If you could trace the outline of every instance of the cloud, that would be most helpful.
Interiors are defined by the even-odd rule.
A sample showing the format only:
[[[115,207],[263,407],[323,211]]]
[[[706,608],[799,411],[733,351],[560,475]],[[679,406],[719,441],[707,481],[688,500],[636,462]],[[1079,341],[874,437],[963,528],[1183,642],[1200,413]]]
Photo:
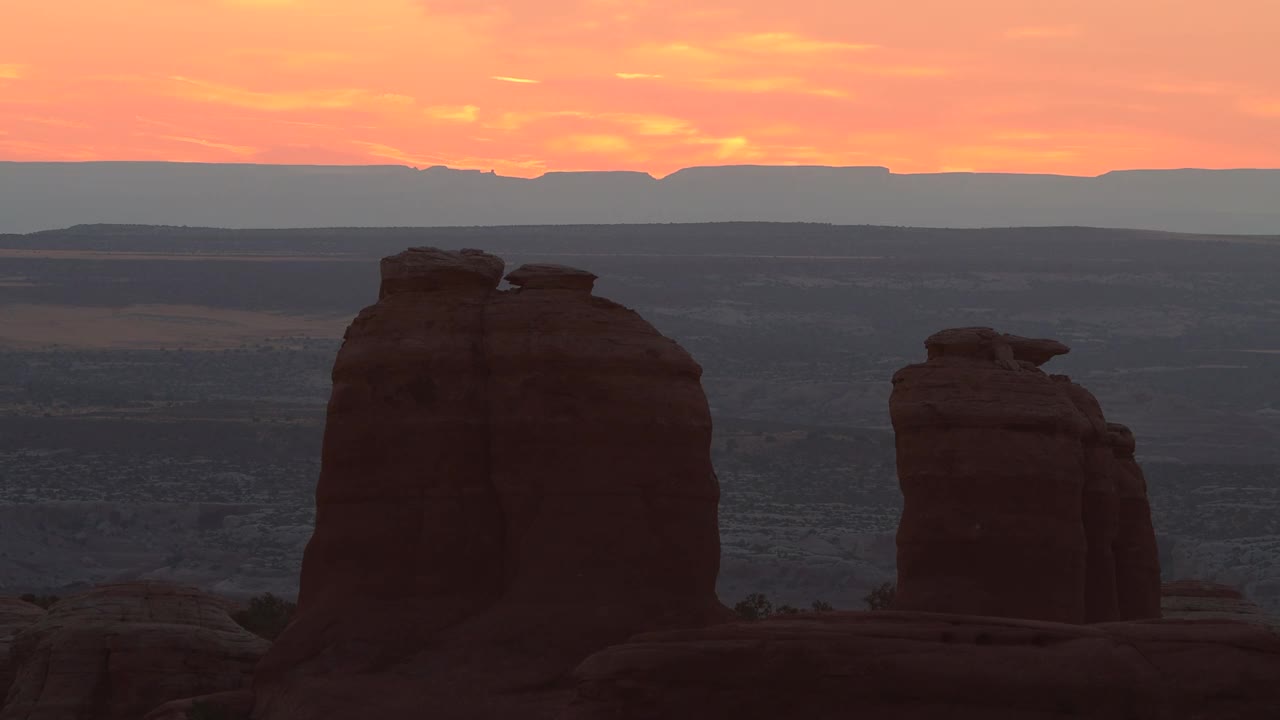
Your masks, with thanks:
[[[238,155],[254,155],[258,153],[258,149],[253,147],[221,143],[200,138],[182,136],[166,135],[156,135],[155,137],[172,141],[193,144],[205,147],[222,150]]]
[[[1143,85],[1139,89],[1151,93],[1171,95],[1202,95],[1209,96],[1226,94],[1230,90],[1225,86],[1218,83],[1204,83],[1160,82]]]
[[[443,156],[427,154],[412,153],[395,147],[380,143],[364,141],[352,141],[365,149],[368,155],[379,158],[388,159],[418,167],[424,167],[448,164],[447,159]]]
[[[552,150],[561,151],[589,153],[617,153],[631,150],[631,142],[623,136],[610,134],[585,134],[583,135],[572,135],[553,139],[547,144]]]
[[[523,84],[540,84],[540,80],[509,76],[495,76],[491,76],[491,79],[508,83]]]
[[[13,63],[0,63],[0,79],[18,79],[23,76],[25,69],[24,65]]]
[[[462,122],[474,122],[478,119],[480,107],[473,105],[464,105],[462,106],[436,106],[425,109],[424,112],[428,116],[438,120]]]
[[[660,74],[638,73],[631,73],[619,72],[614,74],[618,78],[626,80],[649,79],[659,79],[665,77]]]
[[[698,82],[716,91],[754,94],[761,93],[787,93],[839,98],[849,97],[849,93],[843,89],[814,86],[802,78],[789,76],[771,77],[716,78],[703,78]]]
[[[349,64],[357,58],[350,53],[325,50],[305,51],[262,48],[242,48],[226,51],[229,57],[239,59],[247,59],[252,62],[268,62],[277,67],[295,70]]]
[[[222,0],[222,4],[241,7],[259,8],[299,7],[303,5],[303,0]]]
[[[380,93],[363,89],[331,89],[269,92],[257,91],[178,76],[170,76],[169,80],[174,84],[173,93],[186,100],[227,105],[265,111],[284,111],[308,109],[341,109],[371,105],[409,105],[415,103],[412,97],[391,93]]]
[[[1239,109],[1246,114],[1264,117],[1280,117],[1280,99],[1268,98],[1250,98],[1239,101],[1238,105]]]
[[[709,145],[715,148],[714,153],[717,159],[726,160],[735,159],[739,160],[760,158],[761,154],[759,150],[753,147],[750,141],[745,136],[732,136],[728,137],[717,137],[697,138],[689,142],[702,145]]]
[[[879,46],[871,44],[820,40],[793,33],[783,32],[770,32],[738,35],[718,44],[725,48],[761,53],[803,54],[873,50]]]
[[[87,123],[80,121],[54,117],[40,116],[24,116],[19,119],[27,122],[51,127],[85,129],[92,127]]]
[[[1005,37],[1013,39],[1052,38],[1070,38],[1077,37],[1080,33],[1079,26],[1028,26],[1007,29],[1004,33]]]
[[[611,113],[604,113],[593,117],[627,126],[632,131],[639,135],[650,136],[668,136],[693,135],[698,133],[697,127],[687,121],[676,117],[653,114]]]

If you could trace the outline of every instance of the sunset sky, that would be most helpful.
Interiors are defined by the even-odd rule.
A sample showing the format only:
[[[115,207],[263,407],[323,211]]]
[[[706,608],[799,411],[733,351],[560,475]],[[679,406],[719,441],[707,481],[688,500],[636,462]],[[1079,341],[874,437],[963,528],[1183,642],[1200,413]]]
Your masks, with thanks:
[[[790,0],[23,0],[0,1],[0,160],[153,160],[274,163],[447,165],[529,177],[553,170],[642,170],[660,176],[691,165],[756,164],[883,165],[899,173],[960,170],[1096,174],[1119,168],[1280,167],[1280,0]]]

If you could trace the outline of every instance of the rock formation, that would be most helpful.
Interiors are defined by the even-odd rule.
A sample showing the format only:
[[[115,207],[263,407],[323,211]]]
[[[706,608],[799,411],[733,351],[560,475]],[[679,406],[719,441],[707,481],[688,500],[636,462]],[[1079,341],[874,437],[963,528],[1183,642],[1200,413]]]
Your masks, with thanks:
[[[842,612],[805,615],[685,631],[646,634],[592,656],[577,671],[581,684],[562,720],[702,720],[706,718],[836,720],[855,717],[913,720],[1026,720],[1030,718],[1144,718],[1164,720],[1271,720],[1280,705],[1280,635],[1259,627],[1228,621],[1156,621],[1086,625],[906,612]]]
[[[642,630],[705,625],[728,617],[713,593],[720,552],[717,521],[718,485],[710,463],[711,419],[699,380],[701,369],[688,354],[629,309],[592,295],[593,274],[556,265],[526,265],[507,276],[514,289],[498,290],[504,262],[483,252],[416,248],[384,260],[379,300],[351,323],[335,364],[317,495],[316,530],[304,556],[298,614],[261,664],[254,681],[255,720],[295,720],[417,716],[426,708],[448,718],[553,717],[571,690],[567,673],[589,654]]]
[[[1133,481],[1132,450],[1126,461],[1095,397],[1067,377],[1046,375],[1039,367],[1070,349],[1060,343],[1002,334],[988,328],[963,328],[942,331],[926,339],[927,362],[904,368],[894,375],[890,411],[896,433],[898,470],[905,503],[898,534],[897,609],[1036,619],[1075,623],[1159,616],[1150,599],[1158,596],[1158,563],[1144,489]]]
[[[134,583],[104,586],[81,595],[63,599],[35,623],[15,636],[12,649],[16,677],[0,716],[0,720],[136,720],[166,701],[245,687],[256,663],[265,651],[268,643],[244,630],[231,619],[226,602],[197,590],[152,583]]]
[[[45,610],[38,606],[16,598],[0,597],[0,707],[4,706],[4,699],[12,683],[14,671],[10,661],[10,648],[13,639],[18,633],[37,622],[45,614]]]
[[[1161,591],[1162,614],[1168,618],[1232,620],[1273,627],[1280,631],[1280,618],[1268,615],[1256,604],[1246,599],[1240,591],[1230,586],[1200,581],[1179,581],[1162,584]]]

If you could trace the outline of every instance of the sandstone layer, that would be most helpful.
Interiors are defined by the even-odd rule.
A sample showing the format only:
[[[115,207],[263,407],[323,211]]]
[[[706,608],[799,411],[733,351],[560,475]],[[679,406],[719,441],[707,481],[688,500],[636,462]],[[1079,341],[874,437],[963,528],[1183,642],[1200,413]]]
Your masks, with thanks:
[[[1163,584],[1161,588],[1161,600],[1163,616],[1168,618],[1234,620],[1241,622],[1268,626],[1280,630],[1280,618],[1266,614],[1258,605],[1246,599],[1240,591],[1230,586],[1200,581],[1178,581]]]
[[[1074,717],[1102,720],[1270,720],[1280,708],[1280,635],[1263,628],[1234,622],[1161,620],[1084,625],[922,613],[882,612],[874,613],[823,613],[686,631],[646,634],[592,656],[577,671],[581,684],[563,720],[703,720],[707,718],[837,720],[858,717],[910,720],[1045,720]]]
[[[1066,376],[1045,374],[1039,367],[1070,349],[1055,341],[1001,334],[989,328],[963,328],[941,331],[926,340],[927,360],[895,373],[889,409],[896,435],[899,480],[904,496],[904,509],[898,532],[897,609],[1047,620],[1074,623],[1158,617],[1158,561],[1143,482],[1135,478],[1136,463],[1119,448],[1119,435],[1092,394]]]
[[[553,717],[572,687],[567,673],[589,654],[647,629],[706,625],[728,617],[713,593],[719,558],[717,511],[719,489],[710,461],[711,420],[696,361],[633,312],[591,293],[595,275],[557,265],[527,265],[506,276],[513,289],[498,290],[504,262],[489,253],[416,248],[384,260],[379,300],[351,323],[335,364],[319,481],[315,532],[304,556],[298,614],[264,660],[254,680],[256,720],[296,720],[418,716],[426,709],[447,718]]]
[[[84,594],[63,599],[33,625],[16,635],[11,652],[17,674],[0,716],[1,720],[136,720],[167,701],[246,687],[255,665],[269,644],[244,630],[231,619],[226,602],[195,589],[150,583],[107,585]]]

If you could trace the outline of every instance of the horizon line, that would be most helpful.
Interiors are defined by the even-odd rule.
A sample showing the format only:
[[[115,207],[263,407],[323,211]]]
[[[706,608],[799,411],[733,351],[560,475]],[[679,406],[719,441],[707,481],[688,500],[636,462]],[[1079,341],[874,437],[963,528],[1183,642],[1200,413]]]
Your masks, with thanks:
[[[978,175],[1096,179],[1119,173],[1168,172],[1280,172],[1280,167],[1232,167],[1214,168],[1191,166],[1161,168],[1143,167],[1113,169],[1096,175],[1078,175],[1048,172],[1020,172],[989,170],[942,170],[930,172],[899,173],[884,165],[761,164],[757,163],[740,163],[720,165],[696,165],[683,167],[661,176],[648,171],[623,169],[603,170],[548,170],[537,176],[528,177],[500,174],[493,170],[452,167],[445,165],[418,166],[393,163],[380,164],[370,163],[271,163],[162,160],[10,160],[0,159],[0,165],[171,165],[227,167],[344,169],[402,169],[416,172],[441,171],[487,175],[510,180],[535,180],[557,175],[594,174],[642,175],[659,182],[690,170],[762,169],[854,170],[877,171],[887,175],[904,176]]]

